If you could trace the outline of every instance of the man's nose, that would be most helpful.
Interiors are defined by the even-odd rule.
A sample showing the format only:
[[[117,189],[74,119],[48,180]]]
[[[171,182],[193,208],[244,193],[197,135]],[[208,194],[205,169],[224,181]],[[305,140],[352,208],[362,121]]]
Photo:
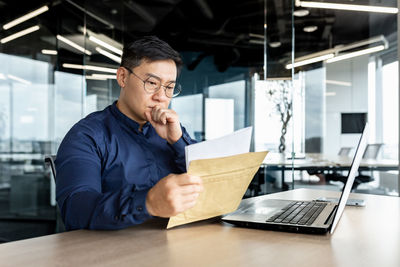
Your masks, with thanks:
[[[163,101],[167,100],[168,96],[167,98],[166,93],[162,85],[159,90],[153,94],[153,98],[159,101]]]

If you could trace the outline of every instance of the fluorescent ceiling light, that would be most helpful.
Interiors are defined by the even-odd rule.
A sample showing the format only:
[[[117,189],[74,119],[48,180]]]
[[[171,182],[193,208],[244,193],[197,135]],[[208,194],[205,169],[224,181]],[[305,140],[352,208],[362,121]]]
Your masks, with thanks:
[[[91,75],[93,76],[92,77],[107,79],[116,79],[116,75],[100,74],[95,73]]]
[[[359,56],[376,52],[381,51],[385,49],[385,47],[384,45],[380,45],[378,46],[353,52],[337,56],[336,56],[333,58],[328,59],[326,62],[329,63],[337,62],[338,61],[347,59]]]
[[[318,28],[319,27],[314,25],[312,26],[307,26],[303,28],[303,31],[309,33],[316,31]]]
[[[281,46],[281,42],[277,41],[273,42],[270,42],[269,45],[270,47],[275,48],[280,47]]]
[[[106,48],[111,51],[121,56],[123,51],[103,41],[91,35],[89,37],[89,41],[90,40],[103,47]]]
[[[302,7],[313,8],[334,9],[345,10],[354,11],[373,12],[384,13],[397,14],[398,12],[398,8],[390,7],[375,6],[365,5],[340,4],[335,3],[317,2],[303,1],[298,1],[296,4]]]
[[[101,47],[96,47],[96,51],[97,51],[101,54],[119,63],[121,63],[121,57],[115,55],[100,48]]]
[[[352,83],[350,82],[339,81],[333,80],[326,80],[326,84],[338,85],[342,86],[351,87],[352,85]]]
[[[81,6],[70,0],[64,0],[80,10],[93,18],[106,25],[111,29],[113,29],[115,28],[113,24],[101,18],[93,13],[89,11],[85,8]]]
[[[6,78],[4,74],[0,73],[0,80],[6,80]]]
[[[57,39],[63,42],[88,55],[89,55],[93,54],[89,51],[68,39],[60,35],[56,35]]]
[[[298,9],[300,10],[295,10],[293,13],[294,16],[299,17],[303,17],[309,15],[310,11],[309,13],[309,10],[305,9]]]
[[[89,80],[104,80],[102,81],[108,80],[106,78],[96,77],[92,75],[86,75],[86,77],[85,78]]]
[[[90,65],[82,65],[65,63],[61,65],[65,68],[77,69],[88,70],[104,72],[109,73],[116,73],[117,71],[117,69],[102,67]]]
[[[335,96],[336,94],[336,92],[325,92],[325,96]]]
[[[8,74],[8,76],[7,74],[8,78],[13,80],[27,85],[31,85],[31,82],[16,76]]]
[[[0,43],[4,44],[10,41],[18,38],[33,32],[38,30],[41,28],[37,25],[32,27],[31,27],[16,33],[4,38],[0,40]]]
[[[52,55],[56,55],[59,53],[55,50],[42,49],[41,52],[43,54]]]
[[[27,14],[10,22],[3,25],[3,29],[6,30],[11,28],[23,22],[39,15],[49,10],[48,6],[44,6]]]
[[[293,63],[295,64],[290,64],[286,65],[286,69],[291,69],[293,65],[294,68],[297,67],[301,66],[318,62],[326,60],[334,57],[334,54],[332,53],[330,54],[328,54],[311,58],[304,60]]]

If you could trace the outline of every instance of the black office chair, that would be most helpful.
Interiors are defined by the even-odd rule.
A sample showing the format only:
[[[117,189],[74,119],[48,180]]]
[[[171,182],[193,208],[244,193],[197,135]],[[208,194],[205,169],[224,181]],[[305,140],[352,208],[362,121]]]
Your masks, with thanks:
[[[363,155],[363,159],[377,159],[379,153],[383,145],[384,144],[378,143],[376,144],[367,144],[366,150],[365,151]],[[358,177],[357,175],[354,181],[361,181],[361,183],[365,183],[374,181],[374,179],[372,173],[372,169],[371,171],[371,175],[363,175],[360,170]]]
[[[315,175],[319,177],[319,178],[323,180],[328,181],[332,180],[333,181],[337,181],[337,177],[342,175],[337,173],[336,171],[330,173],[326,173],[326,171],[322,171],[317,169],[318,170],[310,170],[306,172],[310,175]],[[341,147],[338,153],[339,156],[349,156],[351,151],[354,148],[350,147]]]
[[[363,155],[363,159],[376,159],[383,144],[367,144],[366,150],[365,151]],[[355,177],[355,180],[352,187],[352,190],[355,190],[360,184],[374,181],[372,175],[364,175],[360,171],[358,176]],[[336,173],[332,173],[334,174],[329,174],[325,175],[326,181],[339,181],[344,183],[342,184],[345,184],[347,180],[347,176],[340,175]],[[371,173],[372,174],[372,170]]]
[[[50,166],[52,175],[55,182],[56,182],[56,172],[55,165],[54,160],[55,162],[56,156],[54,155],[46,155],[44,160],[45,164],[49,165]],[[56,205],[56,233],[63,232],[65,231],[65,227],[62,221],[58,205]]]

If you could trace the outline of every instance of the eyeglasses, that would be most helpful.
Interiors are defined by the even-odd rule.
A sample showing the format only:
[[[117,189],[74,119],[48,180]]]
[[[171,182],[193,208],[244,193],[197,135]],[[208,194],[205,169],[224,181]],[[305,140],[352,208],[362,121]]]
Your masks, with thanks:
[[[126,67],[123,67],[126,69],[132,74],[143,82],[144,86],[144,90],[149,94],[153,94],[160,90],[161,87],[164,87],[164,90],[167,97],[172,98],[177,96],[181,92],[181,88],[180,84],[173,82],[171,82],[166,85],[161,85],[161,81],[158,77],[150,76],[148,78],[144,79],[141,78],[133,72],[133,71]]]

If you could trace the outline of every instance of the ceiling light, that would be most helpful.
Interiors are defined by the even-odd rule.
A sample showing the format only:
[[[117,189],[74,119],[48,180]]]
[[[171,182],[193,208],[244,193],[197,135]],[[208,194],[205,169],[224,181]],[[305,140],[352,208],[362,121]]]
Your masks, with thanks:
[[[95,73],[91,76],[94,77],[106,79],[116,79],[116,75],[115,75],[99,74]]]
[[[59,53],[55,50],[42,49],[41,52],[42,54],[51,55],[56,55]]]
[[[352,83],[351,82],[347,82],[334,80],[326,80],[326,82],[325,80],[326,84],[337,85],[349,87],[353,86],[352,85]]]
[[[325,96],[335,96],[336,94],[336,92],[325,92]]]
[[[115,47],[95,37],[91,35],[89,36],[89,40],[90,40],[105,48],[106,48],[111,51],[119,55],[122,55],[122,50]]]
[[[96,47],[96,51],[97,51],[101,54],[119,63],[121,63],[121,57],[115,55],[104,50],[99,47]]]
[[[88,70],[104,72],[109,73],[116,73],[117,71],[117,69],[102,67],[90,65],[82,65],[65,63],[61,66],[65,68],[77,69]]]
[[[44,6],[27,14],[10,22],[3,25],[3,29],[6,30],[11,28],[23,22],[39,15],[49,10],[48,6]]]
[[[318,62],[326,60],[334,57],[334,54],[332,53],[330,54],[328,54],[311,58],[304,60],[293,63],[295,64],[290,64],[286,65],[286,69],[291,69],[293,65],[294,68],[301,66]]]
[[[7,76],[8,78],[18,82],[22,83],[26,85],[31,85],[31,82],[16,76],[8,74]]]
[[[88,55],[89,55],[93,54],[89,51],[68,39],[60,35],[56,35],[57,39],[63,42]]]
[[[355,11],[374,12],[383,13],[397,14],[398,12],[398,8],[390,7],[375,6],[365,5],[340,4],[335,3],[317,2],[301,1],[297,1],[296,5],[303,7],[312,8],[334,9],[344,10]]]
[[[269,45],[270,47],[275,48],[280,47],[281,46],[281,42],[277,41],[273,42],[270,42]]]
[[[318,28],[318,26],[313,25],[311,26],[307,26],[303,28],[303,31],[309,33],[316,31]]]
[[[0,80],[6,80],[6,78],[4,74],[2,73],[0,73]]]
[[[389,47],[388,41],[386,39],[382,34],[378,36],[372,37],[365,40],[360,41],[345,45],[338,45],[333,48],[328,49],[310,54],[300,57],[295,59],[294,67],[300,66],[326,60],[329,63],[365,54],[376,52],[385,49]],[[356,49],[361,49],[368,46],[372,46],[374,47],[354,52]],[[286,66],[287,70],[292,68],[292,64],[287,64]],[[352,50],[353,52],[348,52]]]
[[[73,1],[69,0],[64,0],[69,3],[75,7],[93,18],[106,25],[111,29],[113,29],[116,27],[111,23],[103,19],[93,13],[89,11],[84,7],[81,6],[77,4]]]
[[[92,75],[88,75],[84,78],[91,80],[104,80],[102,81],[108,80],[106,78],[98,77],[96,77]]]
[[[298,9],[300,10],[295,10],[293,13],[294,16],[299,17],[303,17],[309,15],[310,11],[309,13],[309,10],[305,9]]]
[[[337,56],[334,57],[327,60],[327,63],[331,63],[359,56],[376,52],[381,51],[385,49],[385,47],[384,45],[380,45],[378,46],[353,52]]]
[[[16,33],[4,38],[0,40],[0,43],[4,44],[10,41],[18,38],[33,32],[38,30],[41,28],[37,25],[32,27],[31,27]]]

